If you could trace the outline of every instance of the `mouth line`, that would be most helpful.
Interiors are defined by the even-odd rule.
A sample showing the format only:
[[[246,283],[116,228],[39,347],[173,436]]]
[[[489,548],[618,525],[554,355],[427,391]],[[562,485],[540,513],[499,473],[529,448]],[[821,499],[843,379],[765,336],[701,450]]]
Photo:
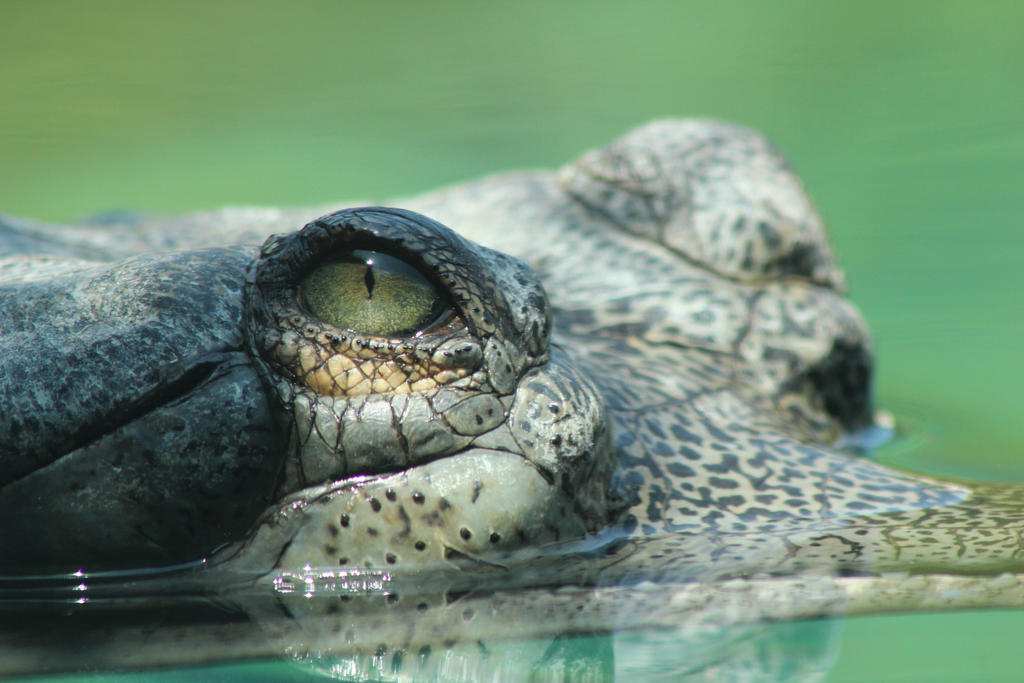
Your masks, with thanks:
[[[299,508],[308,506],[323,498],[340,492],[347,488],[408,473],[430,464],[454,458],[467,459],[498,453],[520,455],[511,451],[471,446],[466,449],[392,470],[369,473],[355,474],[325,481],[293,491],[277,500],[271,507],[278,509],[287,506]],[[530,462],[527,458],[523,458],[525,462]]]
[[[349,487],[408,473],[431,464],[455,458],[466,459],[468,464],[477,458],[493,455],[515,455],[536,472],[549,485],[553,485],[556,479],[555,473],[519,452],[505,448],[475,446],[471,444],[463,450],[416,462],[403,467],[381,471],[348,475],[337,478],[333,478],[300,488],[277,498],[270,508],[280,508],[284,506],[304,507],[326,496],[332,495]]]

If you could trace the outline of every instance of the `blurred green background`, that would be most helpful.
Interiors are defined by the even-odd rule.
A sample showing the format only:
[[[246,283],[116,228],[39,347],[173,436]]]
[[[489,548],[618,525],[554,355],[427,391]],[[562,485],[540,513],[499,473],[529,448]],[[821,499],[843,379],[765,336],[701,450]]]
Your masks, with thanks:
[[[766,132],[792,159],[826,218],[856,301],[872,325],[879,350],[879,402],[894,411],[910,435],[881,454],[886,461],[925,472],[997,480],[1024,480],[1024,424],[1021,420],[1024,257],[1024,6],[1015,2],[602,2],[431,3],[419,2],[65,2],[4,0],[0,22],[0,210],[58,221],[116,209],[174,212],[230,204],[299,205],[351,198],[388,198],[504,169],[555,166],[655,116],[715,116],[745,123]],[[841,644],[835,680],[867,680],[866,662],[883,672],[915,671],[915,648],[893,644],[920,631],[906,625],[948,623],[967,670],[973,665],[962,638],[1024,626],[1020,613],[1004,615],[852,621]],[[1024,664],[1008,645],[1005,664]]]

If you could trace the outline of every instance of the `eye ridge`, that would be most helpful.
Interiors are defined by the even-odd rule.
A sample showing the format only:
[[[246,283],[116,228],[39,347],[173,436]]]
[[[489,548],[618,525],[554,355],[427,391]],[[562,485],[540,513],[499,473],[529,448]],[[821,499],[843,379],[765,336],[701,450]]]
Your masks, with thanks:
[[[453,384],[468,389],[487,387],[503,395],[511,392],[521,371],[547,360],[550,307],[538,281],[524,276],[524,264],[470,242],[430,218],[405,210],[386,207],[359,207],[337,211],[310,222],[294,234],[270,236],[248,271],[245,293],[245,321],[250,334],[250,350],[266,364],[259,366],[289,402],[297,391],[338,398],[380,394],[418,393]],[[387,276],[374,257],[372,298],[366,280],[367,262],[352,258],[353,251],[372,250],[402,263],[402,272],[415,272],[421,303],[416,315],[381,326],[377,312],[390,307],[391,294]],[[349,291],[341,306],[342,319],[327,315],[310,301],[309,277],[330,261],[347,259]],[[370,326],[350,316],[356,299]],[[336,289],[330,285],[327,300],[337,304]],[[514,285],[498,273],[518,274]],[[408,283],[398,288],[407,293]]]

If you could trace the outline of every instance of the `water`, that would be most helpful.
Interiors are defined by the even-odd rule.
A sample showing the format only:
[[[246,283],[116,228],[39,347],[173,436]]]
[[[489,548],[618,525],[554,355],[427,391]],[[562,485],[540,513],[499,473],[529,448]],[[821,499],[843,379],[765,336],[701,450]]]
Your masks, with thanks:
[[[691,8],[675,2],[456,4],[319,2],[296,8],[272,2],[176,3],[160,7],[108,1],[85,4],[8,2],[0,33],[0,208],[9,213],[59,220],[122,208],[166,212],[241,203],[298,206],[349,197],[387,198],[499,170],[557,165],[643,121],[659,115],[707,115],[736,120],[764,131],[788,153],[828,221],[854,300],[864,312],[877,339],[879,402],[905,420],[919,445],[882,452],[883,462],[921,472],[997,481],[1024,481],[1024,424],[1018,418],[1024,368],[1020,362],[1024,187],[1024,55],[1018,36],[1024,13],[1016,3],[861,2],[855,5],[745,2]],[[772,643],[804,643],[827,663],[827,680],[948,680],[1009,678],[1019,674],[1022,658],[1013,639],[1024,623],[1019,611],[851,619],[822,634],[782,633]],[[270,663],[152,674],[155,680],[283,680],[310,675],[290,664]],[[627,671],[673,670],[651,635],[648,660]],[[616,635],[616,665],[623,664],[645,635]],[[606,657],[606,642],[581,643]]]

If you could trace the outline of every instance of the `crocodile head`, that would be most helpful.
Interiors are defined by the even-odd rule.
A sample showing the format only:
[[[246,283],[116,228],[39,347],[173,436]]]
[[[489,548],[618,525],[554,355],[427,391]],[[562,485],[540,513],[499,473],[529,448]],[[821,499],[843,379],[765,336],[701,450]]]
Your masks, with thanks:
[[[966,490],[891,471],[833,448],[846,433],[871,425],[871,344],[862,319],[842,295],[842,281],[820,220],[788,165],[763,138],[741,127],[705,121],[652,123],[554,173],[536,172],[493,177],[404,202],[409,209],[369,208],[339,210],[308,222],[315,211],[231,210],[164,220],[116,218],[101,226],[60,227],[12,220],[3,226],[7,256],[0,263],[0,385],[4,390],[0,426],[0,514],[16,522],[0,529],[0,567],[15,572],[173,565],[211,556],[257,567],[471,563],[608,528],[618,538],[669,535],[670,548],[648,554],[644,572],[667,563],[678,576],[740,575],[766,565],[783,572],[822,562],[841,572],[844,554],[822,554],[807,540],[869,516],[933,508],[961,501]],[[420,213],[440,218],[463,237]]]
[[[276,502],[319,518],[297,538],[278,539],[261,551],[279,554],[289,546],[302,562],[381,565],[467,556],[583,535],[607,523],[609,481],[614,465],[603,401],[563,351],[549,348],[551,310],[537,277],[520,261],[469,242],[427,217],[397,209],[363,208],[332,213],[287,236],[271,236],[259,251],[241,247],[180,251],[97,264],[88,261],[14,258],[6,261],[7,284],[0,295],[5,399],[0,506],[7,523],[0,534],[4,569],[33,570],[167,565],[195,560],[248,533],[260,513]]]

